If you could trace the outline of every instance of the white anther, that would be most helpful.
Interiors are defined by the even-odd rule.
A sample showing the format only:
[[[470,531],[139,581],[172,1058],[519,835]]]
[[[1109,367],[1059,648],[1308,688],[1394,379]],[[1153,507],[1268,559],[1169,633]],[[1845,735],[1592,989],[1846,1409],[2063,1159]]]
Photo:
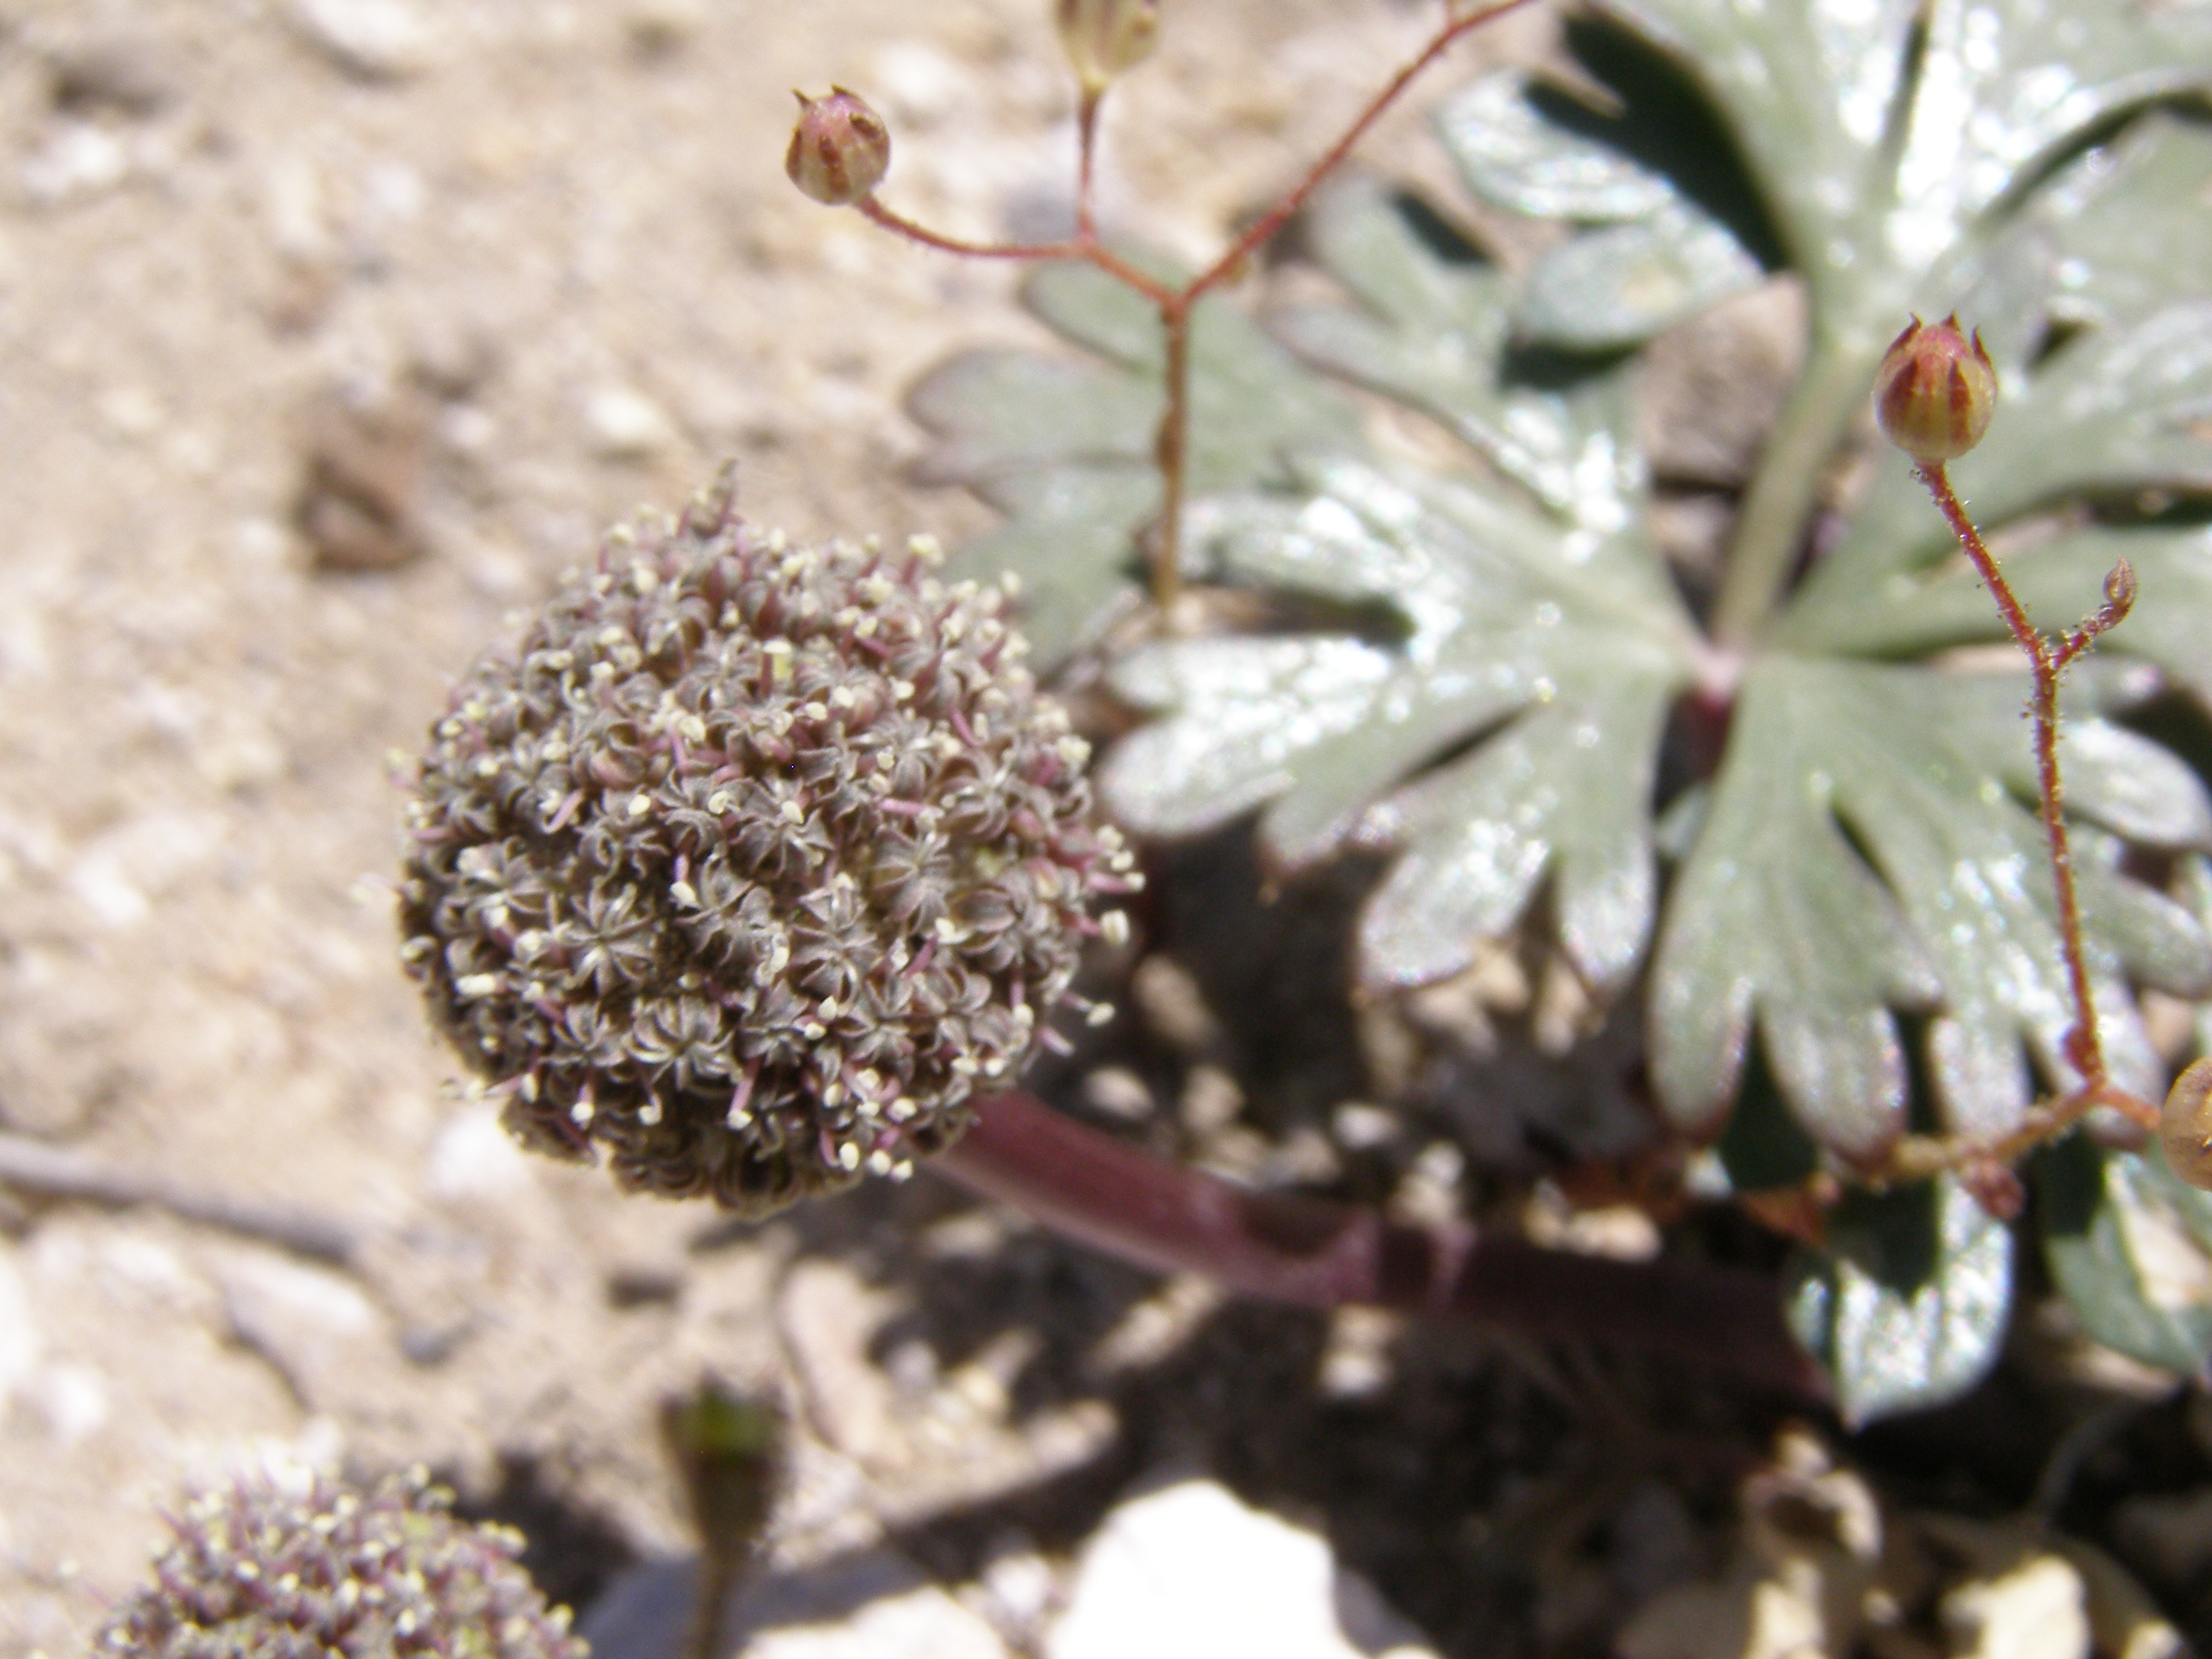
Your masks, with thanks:
[[[481,973],[461,976],[455,983],[456,993],[464,999],[479,999],[491,997],[500,990],[500,979],[495,974]]]
[[[1130,925],[1127,915],[1124,910],[1107,911],[1098,918],[1101,935],[1107,944],[1117,947],[1125,945],[1130,939]]]

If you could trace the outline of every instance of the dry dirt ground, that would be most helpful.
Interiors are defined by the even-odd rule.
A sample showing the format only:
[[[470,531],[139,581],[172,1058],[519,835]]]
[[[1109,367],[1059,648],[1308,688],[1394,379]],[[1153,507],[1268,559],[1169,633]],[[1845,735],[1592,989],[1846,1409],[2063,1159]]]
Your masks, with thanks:
[[[659,1401],[709,1372],[792,1409],[793,1451],[770,1543],[779,1562],[829,1559],[887,1538],[951,1581],[1026,1551],[1060,1561],[1133,1476],[1194,1466],[1317,1525],[1448,1653],[1601,1650],[1626,1610],[1668,1579],[1715,1565],[1734,1487],[1772,1425],[1698,1389],[1500,1350],[1475,1337],[1232,1307],[1072,1251],[924,1181],[755,1228],[615,1193],[602,1175],[526,1160],[457,1090],[395,961],[388,896],[398,804],[390,777],[471,657],[638,504],[674,505],[734,455],[749,514],[800,534],[979,527],[973,502],[906,481],[921,439],[899,410],[902,386],[955,346],[1036,337],[1010,302],[1011,272],[930,256],[798,198],[780,171],[793,87],[867,89],[895,126],[894,199],[955,233],[1047,228],[1066,211],[1070,99],[1041,0],[844,0],[836,6],[697,0],[0,0],[0,1128],[211,1198],[304,1212],[344,1231],[341,1265],[154,1207],[0,1199],[0,1659],[72,1653],[141,1566],[163,1503],[260,1449],[443,1471],[476,1508],[529,1526],[555,1594],[585,1601],[624,1560],[688,1547],[653,1421]],[[1268,195],[1425,33],[1427,11],[1382,0],[1192,0],[1112,115],[1110,216],[1194,254]],[[1410,114],[1372,148],[1418,173],[1437,166]],[[1532,15],[1462,58],[1540,51],[1546,23]],[[2186,1401],[2145,1407],[2186,1442]]]

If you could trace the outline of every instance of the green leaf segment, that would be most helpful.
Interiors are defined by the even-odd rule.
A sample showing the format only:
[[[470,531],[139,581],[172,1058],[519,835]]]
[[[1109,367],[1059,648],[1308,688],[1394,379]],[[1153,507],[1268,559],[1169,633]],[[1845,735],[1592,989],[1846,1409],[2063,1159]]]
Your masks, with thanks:
[[[2002,400],[1988,439],[1951,474],[2037,618],[2055,630],[2091,611],[2116,556],[2135,565],[2142,600],[2071,682],[2063,750],[2100,1026],[2118,1082],[2154,1097],[2163,1081],[2134,993],[2212,995],[2212,941],[2187,883],[2212,841],[2212,802],[2191,765],[2121,720],[2171,687],[2212,708],[2212,307],[2200,295],[2212,258],[2212,130],[2172,102],[2212,84],[2212,16],[2200,8],[2066,7],[2036,0],[1602,0],[1576,27],[1592,66],[1622,65],[1619,106],[1601,110],[1516,72],[1475,82],[1443,107],[1439,131],[1475,197],[1575,228],[1520,281],[1452,235],[1443,217],[1357,175],[1339,179],[1308,210],[1304,246],[1341,284],[1346,303],[1281,312],[1265,332],[1216,296],[1198,315],[1186,556],[1192,578],[1286,592],[1370,624],[1328,631],[1158,641],[1113,665],[1115,689],[1157,716],[1104,762],[1103,795],[1133,830],[1185,835],[1255,811],[1267,856],[1292,872],[1354,847],[1395,854],[1358,933],[1360,977],[1381,989],[1452,975],[1483,941],[1540,923],[1594,993],[1616,998],[1647,976],[1649,1073],[1657,1105],[1686,1132],[1718,1133],[1758,1042],[1788,1113],[1838,1169],[1869,1165],[1912,1126],[1979,1139],[2015,1130],[2037,1091],[2070,1081],[2061,1044],[2071,1013],[2040,836],[2018,657],[1954,651],[2007,636],[1902,458],[1881,451],[1848,508],[1832,507],[1877,361],[1908,313],[1960,311],[1997,358]],[[959,562],[1024,577],[1043,655],[1072,653],[1134,600],[1133,538],[1158,501],[1149,447],[1160,403],[1158,333],[1145,304],[1091,270],[1045,267],[1029,283],[1030,306],[1094,361],[992,352],[954,360],[916,391],[937,477],[971,483],[1008,516]],[[1633,347],[1778,267],[1795,272],[1808,300],[1804,364],[1745,494],[1712,615],[1694,618],[1656,550],[1632,416]],[[1956,1393],[1990,1360],[2008,1294],[2008,1247],[1949,1179],[1884,1200],[1927,1242],[1869,1276],[1841,1243],[1804,1279],[1800,1327],[1859,1415]],[[2061,1149],[2072,1218],[2049,1236],[2055,1273],[2078,1297],[2139,1273],[2117,1205],[2163,1203],[2185,1232],[2200,1224],[2141,1161]],[[1688,834],[1664,882],[1653,826],[1662,732],[1681,707],[1727,730],[1719,767],[1669,814]],[[2201,1359],[2212,1323],[2148,1312],[2092,1329],[2160,1364]],[[1419,461],[1359,413],[1345,381],[1449,433],[1464,459]],[[1720,136],[1697,157],[1658,141],[1688,108]]]

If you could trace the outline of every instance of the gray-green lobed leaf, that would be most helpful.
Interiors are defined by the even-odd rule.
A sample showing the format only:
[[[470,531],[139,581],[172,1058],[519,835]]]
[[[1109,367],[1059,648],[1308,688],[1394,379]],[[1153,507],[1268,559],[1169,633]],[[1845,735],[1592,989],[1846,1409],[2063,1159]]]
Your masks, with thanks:
[[[1301,505],[1261,500],[1215,510],[1216,556],[1225,574],[1352,602],[1387,603],[1408,622],[1407,637],[1389,644],[1334,635],[1163,643],[1136,653],[1116,668],[1115,688],[1137,705],[1170,712],[1118,745],[1102,767],[1101,787],[1121,821],[1146,834],[1192,834],[1260,806],[1261,843],[1279,866],[1296,870],[1353,842],[1405,848],[1407,854],[1362,926],[1364,975],[1379,984],[1434,978],[1466,964],[1476,940],[1510,930],[1547,869],[1556,866],[1563,942],[1593,984],[1619,987],[1644,951],[1656,893],[1650,823],[1652,752],[1667,704],[1693,669],[1692,635],[1652,554],[1640,544],[1567,530],[1461,487],[1413,488],[1357,461],[1315,463],[1301,475],[1314,493]],[[1402,780],[1474,738],[1471,751],[1400,792]]]
[[[2158,1153],[2106,1152],[2079,1133],[2046,1150],[2039,1159],[2040,1231],[2052,1278],[2092,1340],[2148,1364],[2203,1378],[2212,1358],[2212,1195],[2186,1184],[2172,1173]]]
[[[1706,1128],[1728,1109],[1754,1018],[1785,1098],[1816,1139],[1853,1157],[1876,1156],[1905,1126],[1907,1067],[1893,1009],[1929,1012],[1928,1061],[1938,1110],[1951,1130],[1981,1137],[2010,1131],[2031,1100],[2028,1051],[2054,1080],[2072,1080],[2060,1054],[2071,1011],[2059,958],[2049,861],[2033,799],[2023,673],[1934,675],[1915,668],[1773,657],[1753,666],[1704,833],[1680,878],[1653,982],[1652,1074],[1662,1103],[1686,1128]],[[2079,874],[2102,1033],[2116,1078],[2137,1094],[2157,1094],[2163,1074],[2125,988],[2134,981],[2198,997],[2212,991],[2212,944],[2187,910],[2151,889],[2084,859]],[[2075,810],[2144,844],[2212,846],[2212,810],[2193,774],[2154,744],[2093,715],[2094,702],[2068,726],[2063,754]],[[2125,698],[2125,676],[2100,676],[2111,700]]]
[[[929,481],[965,483],[1009,515],[1005,525],[955,554],[953,574],[988,579],[1012,571],[1030,594],[1024,624],[1041,661],[1050,666],[1092,635],[1103,617],[1135,597],[1136,538],[1158,509],[1159,483],[1151,460],[1161,408],[1162,338],[1158,318],[1142,297],[1086,264],[1041,265],[1024,285],[1024,302],[1052,327],[1099,355],[1087,362],[1012,350],[976,351],[952,358],[924,378],[909,395],[909,411],[938,441],[919,471]],[[1296,364],[1224,296],[1201,300],[1192,316],[1193,401],[1188,482],[1194,493],[1287,482],[1280,458],[1295,449],[1361,447],[1358,415],[1339,392]]]
[[[1307,208],[1303,246],[1346,295],[1271,317],[1274,340],[1212,308],[1194,389],[1201,434],[1184,555],[1194,576],[1304,596],[1361,617],[1358,629],[1158,642],[1113,667],[1121,695],[1158,714],[1103,762],[1103,793],[1133,828],[1183,835],[1254,812],[1268,858],[1292,872],[1352,848],[1391,855],[1358,927],[1359,974],[1377,989],[1442,978],[1539,914],[1600,997],[1621,994],[1650,956],[1649,1072],[1658,1102],[1684,1127],[1711,1133],[1726,1121],[1757,1037],[1768,1125],[1809,1161],[1876,1158],[1922,1105],[1951,1132],[2002,1133],[2040,1086],[2063,1086],[2069,1003],[2034,791],[2024,674],[1942,653],[2006,641],[2004,626],[1901,456],[1873,453],[1856,498],[1822,494],[1863,414],[1875,359],[1909,313],[1961,309],[1996,353],[2003,391],[1995,427],[1954,477],[2040,625],[2057,631],[2094,611],[2116,560],[2133,565],[2142,598],[2069,679],[2064,757],[2102,1036],[2122,1083],[2154,1097],[2163,1081],[2134,993],[2212,991],[2212,810],[2196,770],[2124,721],[2167,684],[2212,708],[2212,125],[2143,103],[2212,82],[2212,6],[2080,6],[2048,0],[1593,0],[1592,11],[1674,60],[1720,113],[1784,260],[1807,283],[1808,367],[1750,501],[1781,472],[1808,571],[1756,637],[1705,644],[1653,550],[1626,365],[1527,347],[1618,351],[1759,274],[1741,229],[1603,111],[1572,109],[1516,72],[1486,76],[1447,102],[1439,126],[1464,180],[1493,206],[1573,222],[1574,231],[1517,276],[1459,239],[1449,217],[1356,173],[1333,180]],[[1031,286],[1031,306],[1101,362],[948,377],[927,421],[946,441],[937,462],[1010,512],[967,569],[1018,568],[1053,655],[1133,599],[1131,535],[1157,507],[1150,465],[1158,337],[1144,307],[1086,272],[1053,271]],[[1925,1402],[1967,1385],[1993,1354],[2010,1282],[2004,1234],[1947,1181],[1866,1229],[1923,1238],[1931,1276],[1893,1283],[1848,1239],[1803,1282],[1797,1312],[1855,1416]],[[1662,732],[1686,696],[1697,719],[1729,713],[1719,772],[1656,801]],[[1403,462],[1396,430],[1368,438],[1331,376],[1389,400],[1461,441],[1464,462]],[[1659,882],[1657,806],[1674,876]]]
[[[1848,1423],[1944,1403],[1968,1391],[1987,1374],[2000,1352],[2011,1293],[2013,1241],[2008,1228],[1985,1213],[1953,1176],[1883,1194],[1852,1193],[1830,1218],[1829,1249],[1800,1261],[1788,1309],[1797,1337],[1827,1370],[1838,1409]]]

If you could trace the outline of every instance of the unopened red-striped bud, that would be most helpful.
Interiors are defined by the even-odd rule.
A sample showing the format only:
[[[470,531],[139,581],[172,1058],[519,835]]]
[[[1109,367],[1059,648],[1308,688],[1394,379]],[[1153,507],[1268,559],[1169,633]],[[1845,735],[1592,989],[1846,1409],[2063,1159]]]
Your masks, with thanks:
[[[1160,0],[1055,0],[1056,21],[1066,52],[1086,94],[1096,97],[1116,77],[1147,58],[1157,46]]]
[[[1997,387],[1995,368],[1977,331],[1970,338],[1960,332],[1955,313],[1941,324],[1928,325],[1916,317],[1890,346],[1877,373],[1875,397],[1877,421],[1885,436],[1924,466],[1939,465],[1973,449],[1985,433],[1996,405]]]
[[[832,207],[854,204],[869,197],[887,173],[891,149],[886,125],[862,98],[839,87],[827,97],[815,100],[796,92],[801,109],[786,157],[786,172],[803,194]]]

